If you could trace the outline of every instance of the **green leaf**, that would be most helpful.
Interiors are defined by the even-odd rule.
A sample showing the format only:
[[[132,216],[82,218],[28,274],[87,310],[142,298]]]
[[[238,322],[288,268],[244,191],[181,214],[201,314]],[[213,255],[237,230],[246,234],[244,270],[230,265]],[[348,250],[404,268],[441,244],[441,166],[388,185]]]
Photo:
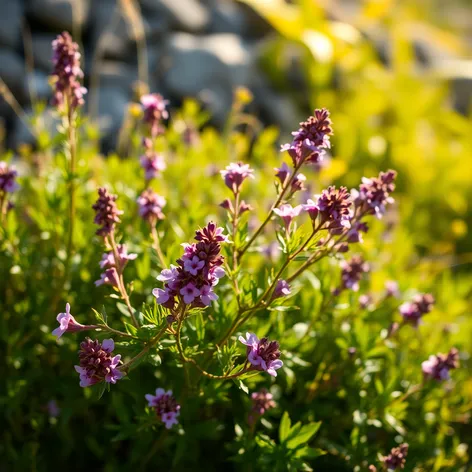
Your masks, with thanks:
[[[282,417],[279,428],[279,439],[281,443],[285,441],[287,438],[290,432],[291,422],[289,415],[287,411],[285,411]]]
[[[301,427],[298,431],[291,431],[287,440],[287,447],[290,449],[294,449],[303,444],[308,443],[313,436],[317,433],[321,425],[321,422],[316,422],[314,423],[310,423]]]

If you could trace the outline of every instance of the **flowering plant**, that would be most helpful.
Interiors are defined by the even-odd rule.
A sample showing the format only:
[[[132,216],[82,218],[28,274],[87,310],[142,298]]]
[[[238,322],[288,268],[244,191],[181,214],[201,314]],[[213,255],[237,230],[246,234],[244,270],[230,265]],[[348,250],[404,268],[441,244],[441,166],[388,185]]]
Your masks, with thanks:
[[[358,175],[334,182],[329,177],[328,153],[336,150],[335,127],[327,108],[316,109],[292,134],[292,139],[277,152],[267,129],[251,148],[250,134],[230,127],[230,138],[215,138],[213,130],[202,131],[190,146],[176,120],[173,124],[168,101],[158,94],[146,94],[140,98],[141,113],[133,127],[134,154],[127,160],[112,155],[105,162],[84,144],[89,125],[79,116],[84,96],[78,49],[70,36],[62,33],[54,44],[55,105],[64,125],[57,137],[58,151],[41,169],[22,174],[9,163],[0,162],[0,182],[2,266],[10,277],[1,283],[9,371],[8,392],[2,399],[15,413],[9,416],[12,432],[4,435],[8,455],[13,457],[27,429],[29,449],[35,449],[35,428],[53,427],[56,441],[71,438],[71,445],[86,437],[84,458],[74,456],[82,467],[92,464],[120,468],[159,466],[166,470],[214,469],[231,462],[236,470],[400,470],[417,466],[427,470],[436,460],[435,447],[455,466],[465,458],[455,453],[471,434],[460,429],[468,423],[466,395],[462,395],[470,342],[452,327],[463,323],[467,306],[459,306],[451,323],[442,322],[451,294],[443,294],[429,268],[408,266],[416,256],[398,216],[403,204],[401,188],[397,198],[397,171],[387,169],[364,178]],[[466,283],[451,281],[449,286],[456,299],[464,299]],[[39,396],[28,414],[30,391],[22,381],[24,374]],[[40,457],[46,464],[58,459],[41,450]],[[430,443],[431,432],[444,429],[435,445]],[[113,454],[95,441],[106,436]],[[71,450],[56,452],[63,462]],[[27,344],[28,359],[19,350]]]

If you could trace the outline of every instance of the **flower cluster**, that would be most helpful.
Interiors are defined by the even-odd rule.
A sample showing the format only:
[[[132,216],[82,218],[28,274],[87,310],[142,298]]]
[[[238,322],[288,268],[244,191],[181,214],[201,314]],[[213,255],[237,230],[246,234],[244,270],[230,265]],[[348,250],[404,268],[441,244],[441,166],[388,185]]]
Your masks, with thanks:
[[[83,325],[79,323],[75,320],[74,316],[70,314],[70,305],[68,302],[66,305],[66,313],[59,313],[56,318],[59,323],[58,327],[52,331],[52,334],[58,338],[59,338],[66,332],[75,332],[93,329],[97,328],[93,325]]]
[[[163,132],[162,121],[169,118],[169,114],[166,108],[169,102],[163,98],[161,94],[149,94],[141,96],[141,104],[143,108],[144,116],[144,121],[149,127],[152,137],[156,137]]]
[[[252,406],[251,413],[249,416],[249,423],[254,424],[258,418],[263,415],[266,411],[275,407],[277,405],[273,399],[273,395],[264,388],[257,392],[253,392],[251,395]]]
[[[143,139],[144,154],[140,158],[140,163],[145,172],[145,180],[149,182],[151,180],[158,177],[166,168],[166,164],[163,156],[154,150],[152,140],[148,138]]]
[[[139,215],[148,223],[152,226],[155,226],[158,220],[164,219],[165,217],[162,211],[163,207],[167,204],[165,198],[161,196],[156,193],[151,189],[146,189],[140,195],[137,200],[139,207]]]
[[[224,259],[220,253],[221,249],[220,243],[229,241],[223,233],[223,229],[210,222],[205,228],[196,231],[196,243],[190,244],[184,244],[184,254],[177,262],[178,266],[173,266],[169,269],[164,269],[158,277],[159,281],[165,282],[164,289],[155,288],[152,293],[156,298],[158,303],[172,310],[180,302],[193,307],[205,307],[210,305],[212,301],[217,300],[218,296],[214,293],[213,288],[225,274],[222,264]]]
[[[254,333],[247,332],[245,338],[241,336],[239,338],[240,342],[247,346],[247,358],[255,370],[265,371],[276,378],[277,374],[276,370],[283,366],[283,362],[279,359],[281,354],[279,348],[279,343],[276,341],[270,341],[266,338],[259,339]]]
[[[364,275],[362,274],[369,272],[370,268],[369,264],[365,261],[361,255],[354,255],[349,262],[344,260],[341,263],[341,267],[342,271],[341,276],[341,289],[350,289],[354,291],[359,291],[359,283]]]
[[[235,193],[238,193],[243,182],[248,178],[254,179],[253,171],[248,164],[238,163],[232,163],[227,166],[225,170],[219,171],[224,180],[226,186]]]
[[[87,387],[103,381],[115,384],[117,380],[121,379],[125,374],[118,369],[121,357],[120,355],[111,356],[114,349],[114,341],[111,339],[106,339],[101,343],[97,340],[92,341],[90,338],[86,338],[80,345],[79,358],[79,366],[75,365],[75,370],[80,374],[80,387]]]
[[[459,367],[459,351],[455,348],[451,348],[448,354],[444,354],[440,353],[436,355],[431,355],[428,360],[422,362],[422,370],[425,378],[432,379],[439,381],[448,380],[450,377],[449,371]]]
[[[351,209],[352,203],[350,195],[345,187],[341,187],[337,189],[333,185],[322,191],[321,195],[315,197],[315,200],[308,200],[303,207],[309,214],[314,226],[319,215],[319,224],[330,230],[330,234],[341,234],[344,228],[350,228]]]
[[[0,161],[0,196],[1,196],[7,193],[11,193],[17,190],[19,186],[16,181],[17,173],[14,167],[10,166],[4,161]]]
[[[83,72],[80,66],[80,56],[78,44],[74,42],[68,32],[63,32],[52,42],[53,52],[53,60],[54,68],[53,72],[54,88],[54,97],[53,101],[55,106],[62,107],[66,104],[71,110],[75,109],[79,106],[83,105],[84,101],[83,97],[87,90],[80,84],[79,80],[83,78]]]
[[[398,308],[405,322],[409,323],[416,327],[421,323],[421,318],[432,310],[435,301],[433,295],[429,294],[417,294],[411,302],[407,302],[403,304]]]
[[[150,394],[146,394],[145,397],[148,402],[148,406],[154,409],[157,415],[164,424],[167,429],[171,429],[173,425],[178,423],[177,417],[179,416],[181,407],[173,396],[171,390],[166,391],[161,388],[157,388],[154,395]]]
[[[358,190],[353,189],[351,192],[356,208],[358,208],[362,214],[374,214],[380,219],[385,213],[387,204],[392,204],[395,200],[389,195],[394,191],[397,172],[393,170],[389,170],[386,172],[380,172],[378,177],[369,178],[363,177],[362,182]]]
[[[104,270],[99,280],[95,281],[95,285],[98,286],[105,284],[115,286],[113,287],[119,288],[120,282],[120,274],[128,262],[128,261],[137,259],[137,254],[132,253],[128,255],[126,245],[122,244],[117,246],[118,262],[116,262],[114,253],[113,251],[105,252],[102,256],[100,263],[100,268]]]
[[[283,145],[281,151],[287,151],[292,159],[294,167],[298,167],[304,163],[310,163],[317,164],[321,162],[325,156],[326,150],[330,148],[330,137],[333,133],[331,126],[331,122],[328,110],[323,108],[314,110],[314,116],[309,117],[305,122],[301,122],[299,130],[292,133],[293,139],[291,143]]]
[[[409,447],[407,443],[403,443],[398,447],[392,448],[390,454],[387,456],[382,457],[382,461],[388,471],[393,471],[403,469],[405,465],[406,461],[406,457],[408,453],[408,447]]]
[[[114,231],[116,223],[120,222],[119,216],[124,213],[118,209],[116,205],[117,195],[110,194],[106,188],[102,187],[97,190],[99,196],[96,202],[92,207],[95,211],[94,223],[101,226],[96,232],[97,235],[105,237]]]

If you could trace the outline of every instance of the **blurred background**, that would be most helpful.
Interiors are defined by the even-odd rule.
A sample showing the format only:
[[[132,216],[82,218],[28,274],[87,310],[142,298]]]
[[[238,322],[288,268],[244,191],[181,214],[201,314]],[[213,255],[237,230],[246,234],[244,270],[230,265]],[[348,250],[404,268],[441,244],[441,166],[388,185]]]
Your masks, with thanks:
[[[26,115],[20,117],[4,99],[0,105],[0,115],[6,134],[6,146],[16,148],[23,143],[32,143],[34,139],[24,122],[31,116],[33,103],[51,98],[48,76],[51,72],[51,43],[57,33],[68,30],[81,45],[84,55],[85,85],[89,88],[88,111],[101,127],[103,151],[108,152],[116,147],[116,140],[128,103],[140,84],[169,98],[173,106],[178,106],[184,97],[196,97],[211,114],[213,125],[222,127],[231,108],[234,86],[247,86],[255,96],[250,110],[266,124],[275,124],[286,132],[311,111],[314,100],[319,100],[324,92],[346,93],[350,87],[364,87],[367,93],[372,83],[387,87],[385,71],[397,70],[417,78],[446,82],[453,109],[465,114],[469,112],[472,92],[472,62],[468,60],[472,38],[472,12],[469,0],[402,0],[303,0],[299,1],[265,0],[0,0],[0,77]],[[356,84],[350,79],[367,82]]]

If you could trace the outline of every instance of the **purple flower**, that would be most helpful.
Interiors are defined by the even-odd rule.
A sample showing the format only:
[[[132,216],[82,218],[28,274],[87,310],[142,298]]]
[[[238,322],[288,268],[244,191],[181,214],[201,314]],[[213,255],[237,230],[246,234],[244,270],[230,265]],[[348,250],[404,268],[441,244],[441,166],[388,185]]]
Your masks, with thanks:
[[[183,299],[186,304],[191,304],[194,300],[196,298],[201,294],[200,290],[196,288],[194,284],[190,282],[182,288],[180,290],[180,294],[183,295]]]
[[[406,302],[399,307],[399,310],[405,322],[409,323],[416,327],[421,323],[421,318],[432,310],[435,301],[433,295],[429,294],[417,294],[411,302]]]
[[[97,328],[93,325],[83,325],[77,322],[74,317],[70,313],[70,305],[68,302],[66,305],[66,313],[59,313],[56,318],[59,323],[58,327],[52,331],[52,334],[59,339],[65,332],[75,332]]]
[[[115,203],[118,197],[116,195],[110,194],[106,188],[101,187],[97,190],[99,196],[96,202],[92,207],[95,211],[96,214],[93,222],[101,227],[96,232],[97,235],[105,237],[114,231],[116,223],[121,221],[119,217],[123,212],[117,209],[116,203]]]
[[[120,287],[120,278],[116,268],[114,267],[110,267],[112,268],[107,269],[102,273],[100,275],[100,279],[95,281],[95,286],[108,285],[118,288]]]
[[[54,68],[52,76],[54,81],[54,97],[53,102],[55,106],[62,107],[66,104],[73,109],[84,104],[83,95],[88,91],[80,84],[79,80],[83,78],[83,72],[80,67],[80,56],[78,44],[74,42],[68,32],[63,32],[52,42],[53,52],[53,60]]]
[[[310,199],[308,199],[306,203],[302,205],[303,210],[307,212],[313,222],[315,221],[319,213],[319,210],[318,203]]]
[[[263,388],[258,392],[254,392],[251,394],[252,406],[252,412],[249,416],[249,423],[254,424],[260,416],[261,416],[268,410],[275,407],[277,405],[273,399],[273,395]]]
[[[139,213],[142,218],[147,222],[153,226],[160,220],[164,219],[165,217],[162,211],[163,207],[167,204],[165,198],[155,193],[152,189],[148,189],[143,191],[137,200],[139,207]]]
[[[347,233],[347,242],[350,243],[355,243],[359,242],[362,243],[363,241],[362,233],[367,233],[368,231],[368,227],[367,223],[358,221],[355,221],[351,226]]]
[[[60,414],[61,410],[58,405],[56,400],[54,398],[47,403],[47,408],[49,416],[53,418],[57,418]]]
[[[218,298],[217,294],[213,292],[213,286],[211,285],[203,285],[200,290],[200,297],[202,302],[205,306],[209,306],[210,305],[212,301],[216,301]]]
[[[387,456],[382,457],[382,461],[386,467],[388,471],[393,471],[399,469],[404,469],[406,461],[406,457],[408,453],[408,447],[409,447],[407,443],[403,443],[398,447],[392,448],[390,454]]]
[[[118,369],[121,357],[120,355],[111,356],[114,349],[114,341],[111,339],[106,339],[101,343],[96,340],[93,341],[89,338],[87,338],[80,344],[79,359],[80,366],[75,365],[75,370],[80,374],[80,387],[87,387],[103,381],[115,384],[117,380],[121,379],[125,374]]]
[[[386,211],[386,205],[394,202],[394,199],[389,195],[394,191],[397,172],[393,170],[389,170],[386,172],[380,172],[379,177],[367,178],[363,177],[359,190],[355,190],[351,191],[356,207],[360,208],[360,211],[369,214],[375,214],[380,219]]]
[[[16,182],[17,172],[13,166],[9,166],[5,161],[0,161],[0,196],[5,193],[11,193],[17,190],[19,186]]]
[[[259,415],[263,415],[266,411],[277,406],[273,400],[273,395],[265,389],[262,389],[258,392],[253,392],[251,395],[253,405],[252,410]]]
[[[372,295],[368,294],[364,294],[359,296],[359,304],[362,309],[366,309],[371,307],[373,302],[373,300]]]
[[[294,167],[299,166],[304,163],[309,163],[318,164],[323,160],[326,150],[330,148],[330,137],[332,134],[331,121],[329,117],[329,112],[324,108],[314,110],[314,116],[309,117],[306,122],[301,122],[299,130],[292,133],[293,139],[291,143],[283,145],[281,151],[287,151],[292,159]]]
[[[140,163],[145,172],[145,178],[147,182],[153,179],[158,177],[166,168],[166,164],[163,156],[153,151],[146,151],[146,153],[140,157]]]
[[[292,221],[295,217],[299,215],[303,207],[300,205],[293,207],[289,204],[285,204],[280,207],[273,210],[275,214],[282,218],[284,222],[286,229],[289,230]]]
[[[275,371],[283,366],[283,362],[279,359],[281,354],[279,348],[279,343],[275,341],[269,341],[267,337],[260,340],[254,333],[246,333],[246,339],[240,335],[238,340],[247,346],[247,356],[248,360],[252,365],[255,370],[267,371],[270,375],[276,377],[278,373]]]
[[[450,377],[449,371],[459,367],[459,351],[455,348],[451,348],[448,354],[444,354],[440,353],[436,355],[431,355],[428,360],[422,362],[422,370],[425,378],[439,381],[448,380]]]
[[[126,244],[121,244],[117,246],[117,250],[119,258],[119,266],[121,269],[125,267],[128,261],[137,259],[137,254],[134,253],[128,254]],[[104,269],[113,267],[117,267],[113,251],[110,251],[103,254],[100,263],[100,268]]]
[[[318,198],[317,205],[322,225],[327,223],[327,227],[332,234],[340,234],[344,228],[350,228],[350,211],[352,204],[350,197],[350,195],[345,187],[341,187],[337,189],[333,185],[324,190]]]
[[[288,296],[291,294],[290,285],[285,280],[281,279],[279,279],[275,287],[273,294],[272,299],[275,299]]]
[[[248,164],[244,164],[240,162],[238,163],[232,163],[227,166],[225,170],[220,171],[221,175],[224,179],[226,186],[235,193],[238,193],[243,182],[245,180],[248,178],[254,179],[253,171]]]
[[[180,414],[180,409],[181,407],[174,398],[170,389],[166,393],[164,389],[159,388],[155,390],[155,395],[147,394],[144,396],[148,402],[148,406],[154,409],[157,415],[165,425],[166,429],[171,429],[174,424],[178,424],[177,418]]]
[[[301,173],[298,173],[294,178],[291,184],[291,194],[293,194],[298,191],[302,191],[306,190],[304,183],[307,179],[305,175]]]
[[[169,118],[169,114],[166,108],[169,102],[163,98],[161,94],[148,94],[141,97],[141,102],[144,113],[144,121],[149,127],[153,138],[163,133],[162,120],[165,120]]]
[[[362,256],[358,255],[354,255],[350,261],[342,261],[341,264],[342,273],[341,276],[341,289],[351,289],[354,291],[359,291],[359,283],[362,278],[363,274],[369,272],[370,268],[368,263],[363,260]]]
[[[198,271],[202,269],[205,265],[205,261],[199,259],[198,256],[193,256],[193,258],[189,260],[185,260],[184,263],[184,270],[188,272],[193,275],[197,275]]]
[[[153,294],[156,298],[158,303],[172,310],[179,300],[194,307],[199,307],[203,308],[210,305],[212,301],[219,299],[212,289],[226,273],[222,267],[223,260],[220,243],[228,240],[227,236],[223,234],[223,229],[210,222],[207,226],[196,231],[195,238],[198,243],[190,244],[184,244],[184,253],[181,258],[177,260],[177,266],[173,266],[169,269],[164,269],[158,278],[164,285],[163,289],[157,288],[153,290]]]
[[[289,166],[284,162],[283,162],[280,168],[275,168],[276,173],[275,175],[279,180],[282,186],[283,186],[291,174]]]
[[[397,298],[400,296],[400,292],[398,282],[391,280],[389,280],[385,282],[386,297],[392,297]]]

